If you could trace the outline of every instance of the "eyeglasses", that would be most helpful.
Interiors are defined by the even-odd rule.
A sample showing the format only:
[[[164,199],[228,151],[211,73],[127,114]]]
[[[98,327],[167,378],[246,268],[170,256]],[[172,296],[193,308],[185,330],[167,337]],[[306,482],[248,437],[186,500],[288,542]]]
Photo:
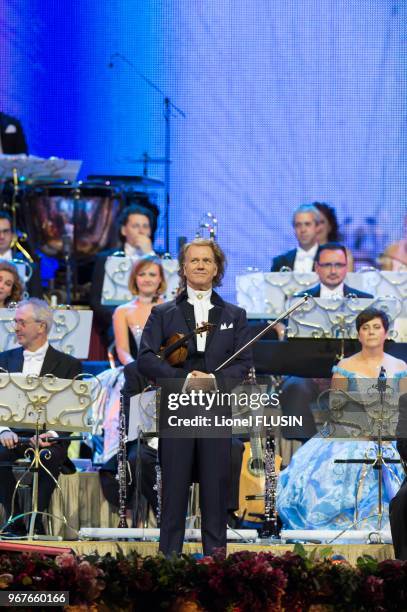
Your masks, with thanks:
[[[33,322],[41,322],[35,319],[28,320],[14,319],[13,322],[14,327],[20,327],[23,329],[24,329],[28,326],[27,325],[32,323]]]
[[[325,269],[327,269],[332,268],[336,270],[340,270],[346,267],[347,267],[347,263],[334,262],[332,263],[318,263],[317,261],[317,265],[322,268]]]

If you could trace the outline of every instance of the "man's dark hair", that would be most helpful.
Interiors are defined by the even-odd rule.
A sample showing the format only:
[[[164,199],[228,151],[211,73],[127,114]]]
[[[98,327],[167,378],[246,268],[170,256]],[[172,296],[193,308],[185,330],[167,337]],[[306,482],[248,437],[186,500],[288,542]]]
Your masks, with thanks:
[[[329,242],[319,246],[316,255],[316,262],[318,263],[320,258],[320,254],[324,251],[340,250],[344,253],[346,258],[347,258],[347,253],[346,248],[343,244],[336,242]]]
[[[12,226],[12,219],[9,213],[3,210],[0,210],[0,219],[4,219],[9,221],[10,223],[11,228]]]
[[[149,219],[151,228],[154,221],[152,213],[148,209],[136,204],[135,205],[131,205],[124,208],[121,212],[118,217],[118,222],[121,229],[127,222],[130,215],[136,214],[145,216]]]
[[[363,325],[368,322],[376,318],[380,318],[382,322],[384,328],[387,333],[390,323],[387,313],[382,310],[372,307],[370,307],[360,312],[356,319],[356,328],[358,332]]]

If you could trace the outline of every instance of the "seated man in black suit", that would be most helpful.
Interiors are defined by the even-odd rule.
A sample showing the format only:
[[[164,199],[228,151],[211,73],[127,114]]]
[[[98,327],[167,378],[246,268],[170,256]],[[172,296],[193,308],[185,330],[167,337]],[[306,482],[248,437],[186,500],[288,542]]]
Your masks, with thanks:
[[[6,212],[0,209],[0,258],[8,261],[17,260],[26,261],[24,255],[19,251],[13,253],[12,247],[14,235],[13,236],[12,221],[10,215]],[[26,288],[31,297],[42,297],[42,290],[39,265],[35,263],[30,265],[32,266],[32,275],[27,284]]]
[[[22,154],[28,154],[28,149],[23,129],[21,123],[13,117],[2,112],[0,112],[0,153],[13,155]]]
[[[281,268],[285,267],[298,272],[312,272],[314,268],[314,262],[316,254],[318,248],[317,235],[318,224],[320,216],[318,209],[312,205],[302,205],[294,211],[292,222],[296,238],[299,246],[274,258],[271,267],[271,272],[278,272]]]
[[[78,359],[54,349],[48,342],[48,335],[52,325],[53,314],[46,302],[35,298],[20,302],[15,312],[15,324],[17,340],[21,347],[0,353],[0,367],[10,372],[22,372],[23,374],[43,376],[50,373],[59,378],[72,379],[82,372],[81,363]],[[34,430],[13,430],[4,426],[0,428],[0,502],[4,507],[7,517],[12,513],[12,497],[15,486],[15,482],[11,466],[1,465],[4,462],[12,462],[23,457],[26,449],[33,444],[33,437],[30,444],[25,443],[19,444],[19,436],[34,436]],[[57,480],[61,466],[67,458],[68,441],[47,442],[47,436],[58,437],[58,432],[51,431],[40,434],[40,447],[49,449],[51,456],[42,458],[43,463]],[[45,511],[49,504],[55,483],[44,470],[40,470],[39,477],[38,511]],[[15,535],[25,535],[25,528],[22,520],[18,520],[9,526],[8,532]],[[17,495],[15,499],[14,515],[20,514]],[[42,522],[38,520],[36,526],[36,531],[43,532]]]
[[[391,501],[389,506],[390,522],[393,543],[396,559],[407,561],[407,476],[403,482],[401,487],[396,495]],[[399,397],[399,417],[396,431],[397,441],[397,449],[407,474],[407,394],[405,393]]]
[[[140,256],[148,254],[154,255],[153,244],[153,236],[156,224],[153,213],[149,210],[143,207],[136,205],[130,205],[122,211],[118,220],[120,228],[120,238],[123,244],[122,248],[126,256]],[[115,307],[102,305],[102,294],[105,271],[105,266],[107,258],[117,251],[117,249],[111,249],[99,253],[96,258],[92,281],[92,285],[90,299],[90,304],[94,312],[95,319],[98,330],[104,344],[107,348],[113,340],[112,318]]]
[[[361,298],[368,299],[373,297],[372,295],[348,286],[344,282],[348,269],[347,253],[345,245],[335,242],[328,242],[318,247],[315,259],[315,270],[318,275],[320,282],[313,287],[297,294],[297,296],[309,295],[315,298],[325,298],[353,296],[357,298]]]
[[[354,297],[367,299],[372,298],[372,295],[350,287],[344,283],[347,272],[347,252],[345,247],[339,243],[330,242],[318,247],[315,262],[315,270],[318,275],[320,283],[311,288],[297,294],[297,296],[309,295],[315,298]],[[280,401],[283,414],[289,416],[302,417],[303,423],[301,428],[291,428],[286,436],[296,439],[300,439],[304,442],[316,433],[316,428],[311,409],[312,403],[316,401],[321,389],[325,388],[319,379],[311,379],[291,376],[285,380],[282,387]]]

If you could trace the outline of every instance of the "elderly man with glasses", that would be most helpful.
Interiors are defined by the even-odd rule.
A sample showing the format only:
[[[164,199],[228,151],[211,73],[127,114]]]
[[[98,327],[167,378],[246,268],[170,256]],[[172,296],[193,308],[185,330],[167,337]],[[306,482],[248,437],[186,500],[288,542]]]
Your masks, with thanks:
[[[72,379],[82,372],[81,361],[55,349],[48,343],[48,337],[53,321],[53,313],[45,301],[36,298],[32,298],[19,303],[15,313],[15,322],[16,338],[21,347],[0,353],[0,368],[10,372],[21,372],[26,375],[43,376],[50,374],[62,379]],[[26,449],[34,445],[34,430],[15,430],[2,426],[0,430],[0,502],[3,506],[8,519],[12,510],[12,498],[15,486],[15,481],[12,471],[11,463],[25,456]],[[48,447],[49,454],[41,459],[51,474],[57,479],[62,465],[67,459],[68,442],[64,441],[48,442],[47,437],[58,437],[58,432],[49,431],[40,434],[40,448]],[[56,483],[42,468],[39,474],[38,510],[43,513],[48,506]],[[27,532],[21,519],[10,524],[7,528],[7,534],[11,536],[23,536]],[[43,533],[42,520],[36,520],[36,533]],[[18,496],[15,497],[14,515],[20,514]],[[19,443],[19,436],[32,438],[30,443]]]

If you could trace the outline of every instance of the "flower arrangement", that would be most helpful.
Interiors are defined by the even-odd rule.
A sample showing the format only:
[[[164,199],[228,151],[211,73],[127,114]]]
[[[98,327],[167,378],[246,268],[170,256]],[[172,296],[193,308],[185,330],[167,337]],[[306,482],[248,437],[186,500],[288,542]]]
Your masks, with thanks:
[[[47,591],[70,591],[70,604],[65,609],[75,612],[87,610],[117,612],[134,610],[151,612],[162,609],[171,612],[254,612],[353,611],[380,612],[388,610],[407,610],[407,562],[390,560],[379,562],[368,556],[359,559],[356,567],[352,567],[343,558],[336,558],[328,548],[317,559],[315,551],[307,555],[302,546],[297,546],[294,552],[287,552],[281,556],[266,552],[242,551],[226,556],[220,551],[212,557],[197,558],[185,555],[178,558],[166,559],[161,556],[143,558],[134,552],[128,556],[77,556],[65,553],[55,557],[26,553],[0,555],[0,590]]]

